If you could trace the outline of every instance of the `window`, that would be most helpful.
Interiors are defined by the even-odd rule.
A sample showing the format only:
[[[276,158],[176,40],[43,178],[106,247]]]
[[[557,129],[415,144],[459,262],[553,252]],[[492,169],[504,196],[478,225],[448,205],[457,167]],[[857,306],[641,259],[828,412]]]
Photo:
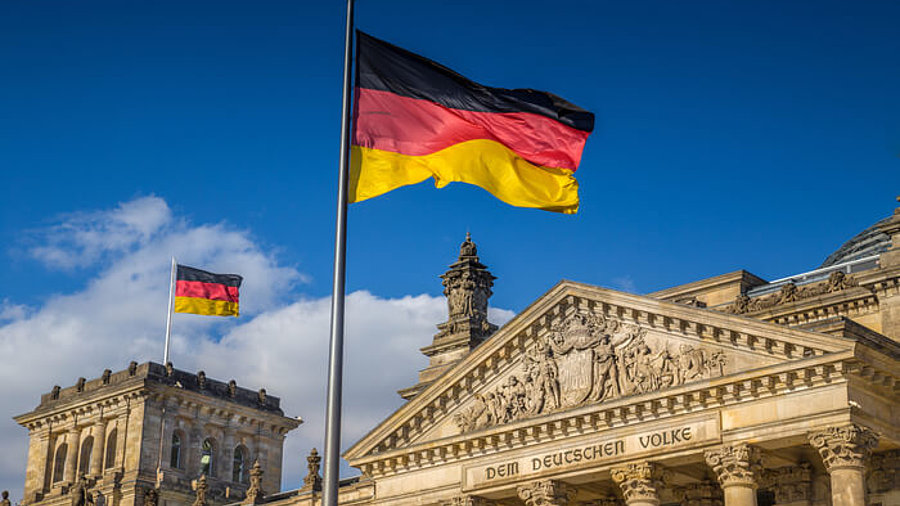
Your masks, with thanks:
[[[64,477],[65,466],[67,450],[67,444],[64,443],[59,445],[56,451],[54,462],[53,475],[52,482],[55,483],[62,481]]]
[[[201,448],[200,470],[200,474],[212,477],[214,470],[213,463],[214,465],[214,442],[208,438],[203,441]]]
[[[81,444],[81,449],[79,461],[79,474],[90,475],[90,465],[92,457],[92,452],[94,440],[93,436],[88,436]]]
[[[246,449],[243,445],[238,445],[234,450],[232,472],[232,482],[241,483],[246,483],[248,480],[248,476],[246,471],[247,453],[248,453]]]
[[[109,434],[107,438],[105,456],[105,464],[104,468],[109,469],[114,467],[116,463],[117,429],[113,429]]]
[[[170,467],[180,469],[181,464],[182,439],[180,434],[176,432],[177,433],[173,433],[171,446],[170,459]]]

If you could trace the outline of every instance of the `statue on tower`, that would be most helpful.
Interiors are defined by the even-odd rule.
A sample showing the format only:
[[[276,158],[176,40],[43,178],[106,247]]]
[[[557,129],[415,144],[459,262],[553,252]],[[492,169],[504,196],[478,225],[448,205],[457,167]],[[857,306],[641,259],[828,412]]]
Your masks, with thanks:
[[[492,293],[493,282],[495,278],[479,260],[476,244],[471,240],[471,234],[467,233],[465,241],[461,244],[459,258],[441,278],[448,304],[448,321],[438,326],[442,331],[437,337],[448,336],[452,334],[470,334],[473,345],[481,341],[497,328],[487,321],[488,300]]]

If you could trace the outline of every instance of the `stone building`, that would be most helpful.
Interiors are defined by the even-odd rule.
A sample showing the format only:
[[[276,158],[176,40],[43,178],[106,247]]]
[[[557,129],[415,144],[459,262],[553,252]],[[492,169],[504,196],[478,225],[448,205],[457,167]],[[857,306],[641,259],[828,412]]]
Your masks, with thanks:
[[[126,370],[115,372],[106,369],[100,377],[90,381],[80,378],[74,386],[63,388],[56,386],[41,398],[40,404],[31,412],[15,417],[16,422],[28,429],[30,438],[24,495],[21,504],[31,506],[81,506],[186,505],[194,502],[198,476],[207,476],[198,486],[206,495],[204,504],[221,504],[244,498],[250,484],[252,464],[256,461],[271,470],[262,485],[267,490],[280,490],[282,450],[285,435],[300,424],[300,420],[283,416],[279,398],[267,394],[264,388],[256,391],[238,387],[234,380],[226,383],[207,378],[204,372],[190,373],[151,362],[140,364],[132,362]]]
[[[771,282],[742,270],[641,296],[563,280],[500,329],[488,322],[487,307],[494,280],[469,236],[461,246],[459,258],[442,277],[448,304],[448,319],[422,352],[429,360],[417,383],[398,392],[408,401],[343,454],[362,475],[340,482],[341,505],[504,506],[900,506],[900,385],[900,209],[844,244],[817,269]],[[308,456],[309,470],[302,489],[266,495],[263,490],[279,490],[263,480],[280,474],[273,450],[263,464],[253,469],[243,503],[276,506],[316,506],[321,500],[318,454]],[[27,492],[54,495],[47,471],[29,471]],[[34,458],[44,458],[66,433],[35,439],[37,426],[32,434]],[[154,476],[138,470],[134,480],[150,486]],[[18,418],[24,424],[42,417],[31,414]],[[270,424],[286,432],[291,423]],[[194,504],[206,501],[203,487]],[[184,424],[197,423],[185,412]]]
[[[900,385],[900,208],[843,245],[817,269],[771,282],[742,270],[641,296],[562,280],[499,330],[487,323],[487,301],[494,278],[479,261],[475,245],[467,237],[458,260],[443,277],[450,315],[430,345],[421,350],[430,360],[417,385],[399,392],[408,402],[346,451],[345,458],[363,474],[341,483],[340,502],[345,505],[706,506],[900,506]],[[312,506],[320,499],[314,486],[265,499],[273,506]]]

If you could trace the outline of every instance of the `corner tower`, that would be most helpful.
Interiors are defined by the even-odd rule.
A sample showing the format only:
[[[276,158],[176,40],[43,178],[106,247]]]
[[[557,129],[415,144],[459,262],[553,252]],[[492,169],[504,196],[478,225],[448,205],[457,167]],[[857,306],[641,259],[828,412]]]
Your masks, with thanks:
[[[465,356],[473,349],[490,336],[498,327],[488,322],[488,300],[492,294],[492,288],[495,278],[480,261],[476,245],[467,232],[465,241],[461,244],[458,258],[441,277],[448,308],[448,320],[437,325],[439,332],[434,336],[432,344],[421,349],[421,352],[429,358],[429,365],[419,373],[419,383],[398,393],[405,399],[411,399],[446,370]]]
[[[87,380],[79,378],[75,385],[67,388],[54,387],[31,412],[15,417],[16,422],[28,429],[30,434],[23,505],[46,506],[85,506],[92,502],[96,506],[184,505],[193,502],[192,482],[205,474],[210,505],[241,501],[249,486],[250,470],[255,460],[266,470],[263,486],[266,490],[280,490],[282,452],[285,435],[301,423],[299,419],[284,417],[278,397],[267,395],[265,389],[253,390],[238,387],[234,379],[226,383],[207,378],[204,372],[190,373],[151,362],[140,364],[132,362],[126,370],[115,372],[106,369],[99,379]]]

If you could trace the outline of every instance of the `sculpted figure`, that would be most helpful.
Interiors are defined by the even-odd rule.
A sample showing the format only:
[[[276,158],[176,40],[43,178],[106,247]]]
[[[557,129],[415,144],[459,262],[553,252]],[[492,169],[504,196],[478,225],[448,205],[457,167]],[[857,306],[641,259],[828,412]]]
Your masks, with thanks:
[[[90,494],[87,489],[88,488],[84,474],[78,475],[78,477],[70,493],[71,495],[71,506],[88,506],[93,504],[92,496]]]
[[[590,398],[591,401],[599,401],[618,396],[621,389],[619,382],[619,378],[616,360],[615,351],[611,343],[608,335],[604,335],[601,339],[599,344],[594,348],[593,364],[594,372],[594,379],[595,383]]]
[[[677,381],[679,385],[705,375],[706,368],[704,356],[702,351],[687,344],[682,344],[679,349],[678,364],[678,371]]]
[[[502,399],[494,393],[489,393],[486,397],[486,403],[491,423],[495,424],[502,423],[504,419],[504,411]]]
[[[525,410],[525,399],[526,393],[524,385],[519,381],[517,377],[513,375],[509,379],[504,389],[504,396],[506,400],[506,408],[507,414],[506,421],[517,419]]]
[[[658,381],[657,388],[665,388],[673,385],[675,381],[675,377],[676,373],[672,357],[668,351],[667,347],[664,347],[655,357],[654,362]]]
[[[652,391],[658,389],[658,374],[654,367],[654,358],[650,349],[646,344],[641,344],[636,351],[634,367],[634,383],[638,392],[643,393]]]
[[[8,500],[9,493],[7,490],[3,490],[5,491],[2,491],[2,500],[0,500],[0,506],[10,506],[11,503],[9,499]]]

